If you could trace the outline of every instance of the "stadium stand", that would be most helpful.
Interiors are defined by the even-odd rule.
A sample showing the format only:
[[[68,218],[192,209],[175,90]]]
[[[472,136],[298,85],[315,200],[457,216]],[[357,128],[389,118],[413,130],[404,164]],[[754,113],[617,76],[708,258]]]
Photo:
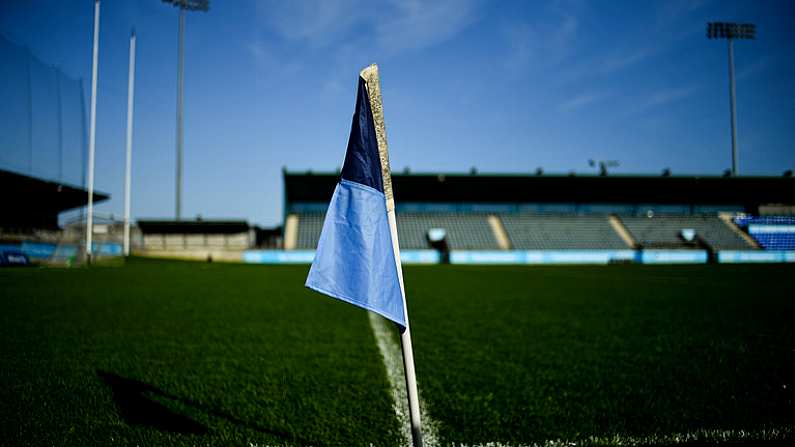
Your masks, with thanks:
[[[583,216],[569,215],[548,215],[517,213],[506,213],[500,215],[506,230],[514,248],[535,250],[544,249],[627,249],[627,245],[613,229],[610,224],[606,215]]]
[[[325,213],[316,213],[308,212],[298,214],[298,233],[295,248],[300,249],[315,249],[317,246],[323,224]]]
[[[776,221],[775,235],[761,234],[756,224],[772,224],[767,221],[753,222],[751,232],[747,220],[742,226],[733,219],[740,213],[756,215],[773,204],[784,211],[795,202],[795,179],[786,177],[656,176],[630,175],[564,175],[413,173],[392,173],[400,247],[408,250],[425,249],[461,251],[513,251],[640,250],[644,249],[706,251],[713,260],[717,251],[753,251],[761,248],[776,249],[792,247],[794,231],[783,231],[783,226],[795,231],[791,221]],[[284,250],[313,250],[317,245],[329,199],[339,179],[339,173],[291,172],[284,169]],[[446,234],[444,248],[431,245],[427,239],[428,229],[443,228]],[[693,237],[684,238],[681,230],[692,230]]]
[[[198,220],[194,221],[182,220],[177,221],[140,219],[137,224],[143,236],[143,250],[179,250],[204,252],[213,249],[240,250],[250,248],[253,244],[254,233],[246,220]]]
[[[448,246],[452,249],[475,250],[495,249],[499,247],[487,220],[487,215],[479,213],[419,213],[408,212],[397,214],[398,238],[402,249],[426,249],[430,247],[426,237],[428,230],[435,228],[442,228],[446,230]],[[306,212],[298,214],[298,231],[296,249],[316,249],[322,227],[325,213]]]
[[[714,250],[745,250],[754,248],[747,243],[721,220],[716,216],[694,216],[687,216],[621,217],[622,222],[640,246],[647,248],[687,248],[688,244],[679,236],[683,229],[691,229],[708,243]]]
[[[795,250],[795,216],[739,216],[733,221],[740,227],[746,230],[751,237],[762,247],[767,250]]]
[[[427,231],[433,228],[442,228],[446,230],[448,246],[452,249],[475,250],[500,249],[488,222],[486,214],[478,213],[417,213],[407,212],[397,214],[398,231],[401,248],[416,249],[428,248]]]
[[[503,224],[513,249],[539,250],[586,249],[617,250],[631,248],[611,226],[607,215],[544,214],[524,213],[498,213],[498,217]],[[653,217],[625,216],[618,218],[639,246],[647,248],[694,248],[679,236],[682,229],[692,229],[716,250],[747,250],[755,248],[737,234],[715,215],[685,216],[658,215]],[[404,212],[397,215],[400,246],[404,249],[425,249],[429,247],[426,235],[430,228],[442,228],[446,230],[449,248],[456,250],[496,250],[500,248],[488,223],[488,213],[444,212]],[[324,219],[324,213],[316,212],[298,213],[297,249],[313,249],[317,246]],[[767,234],[757,233],[751,234],[765,249],[786,249],[795,245],[795,231],[788,233],[780,232]],[[783,218],[776,221],[780,224],[790,222]],[[769,219],[757,222],[774,222]]]
[[[0,190],[4,191],[2,208],[0,212],[0,229],[7,232],[26,233],[59,231],[58,218],[60,213],[84,206],[88,199],[88,191],[80,187],[5,170],[0,167]],[[111,196],[94,190],[93,199],[95,203],[108,200]]]

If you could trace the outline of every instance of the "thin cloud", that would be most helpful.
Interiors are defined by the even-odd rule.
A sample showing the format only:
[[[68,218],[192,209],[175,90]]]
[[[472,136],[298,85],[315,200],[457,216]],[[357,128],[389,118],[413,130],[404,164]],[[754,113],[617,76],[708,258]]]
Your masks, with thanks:
[[[389,52],[396,52],[421,49],[450,39],[478,20],[479,2],[475,0],[449,0],[427,1],[423,0],[393,1],[375,6],[370,2],[362,0],[309,0],[297,2],[264,2],[259,5],[257,11],[263,22],[280,37],[289,41],[302,43],[314,48],[324,48],[345,43],[353,39],[372,42],[378,49]]]
[[[682,20],[687,19],[695,12],[702,9],[712,1],[708,0],[675,0],[661,3],[656,15],[657,15],[655,27],[659,30],[672,27],[670,26]]]
[[[590,82],[596,77],[608,77],[638,64],[650,58],[655,54],[655,50],[651,48],[641,48],[633,51],[615,51],[606,55],[600,55],[592,56],[582,60],[578,60],[568,65],[556,76],[555,80],[558,85],[568,85],[574,83]]]
[[[375,26],[375,33],[382,48],[388,51],[398,51],[410,49],[419,49],[446,41],[477,21],[477,3],[470,0],[440,0],[434,1],[405,0],[392,2],[393,12],[380,17]]]
[[[681,87],[665,88],[652,93],[650,97],[635,110],[635,113],[641,113],[665,105],[681,101],[693,95],[699,89],[695,86],[683,86]]]
[[[736,76],[738,80],[742,80],[753,76],[757,74],[765,71],[769,68],[774,64],[774,58],[769,56],[760,58],[753,62],[749,64],[747,64],[738,71]]]
[[[562,84],[577,82],[595,75],[608,76],[618,73],[649,61],[654,58],[698,34],[703,33],[703,22],[701,15],[705,7],[712,0],[676,0],[670,2],[666,2],[654,8],[650,16],[645,19],[649,24],[650,28],[643,33],[634,35],[629,46],[622,43],[616,43],[608,53],[591,56],[570,68],[564,76],[558,78]]]
[[[301,70],[302,64],[298,61],[277,55],[271,47],[265,42],[260,40],[247,44],[247,50],[254,60],[255,67],[260,71],[265,71],[278,78],[282,78],[290,76]]]
[[[508,24],[502,29],[509,51],[505,61],[506,68],[514,70],[522,70],[532,66],[543,66],[547,67],[558,65],[570,55],[579,29],[579,21],[576,16],[569,14],[555,14],[556,18],[552,20],[539,20],[535,22],[521,22]]]
[[[257,10],[258,17],[273,31],[282,38],[289,41],[299,42],[314,47],[321,48],[335,43],[341,39],[350,28],[362,21],[366,20],[368,11],[366,3],[358,0],[306,0],[304,1],[270,1],[258,3]]]
[[[358,68],[376,60],[384,61],[387,56],[419,50],[450,40],[480,19],[480,0],[443,0],[431,1],[417,0],[403,1],[393,0],[375,5],[365,0],[309,0],[299,2],[263,2],[258,4],[257,15],[264,26],[255,42],[247,48],[261,70],[270,67],[280,73],[292,73],[323,59],[326,78],[322,88],[325,93],[334,94],[339,92],[352,67]]]
[[[655,52],[650,48],[642,48],[637,50],[614,55],[608,58],[596,67],[596,72],[603,75],[611,74],[622,70],[638,63],[650,57]]]
[[[608,98],[610,95],[606,93],[587,93],[576,96],[564,101],[558,105],[558,110],[561,112],[570,112],[590,105]]]

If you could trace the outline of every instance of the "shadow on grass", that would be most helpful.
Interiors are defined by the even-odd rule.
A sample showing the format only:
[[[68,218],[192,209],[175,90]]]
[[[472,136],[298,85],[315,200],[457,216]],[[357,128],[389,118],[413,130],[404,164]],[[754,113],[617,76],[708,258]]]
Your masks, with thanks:
[[[111,387],[114,400],[118,407],[122,417],[129,425],[145,425],[161,430],[187,434],[194,434],[201,435],[207,433],[208,427],[184,415],[174,412],[146,395],[153,395],[168,399],[196,409],[210,416],[223,419],[235,425],[287,440],[296,441],[302,444],[309,444],[318,445],[319,443],[306,440],[286,432],[265,428],[242,420],[228,413],[210,407],[204,404],[168,393],[152,385],[136,380],[122,377],[114,373],[97,370],[97,376]]]
[[[207,427],[187,416],[176,413],[147,396],[148,393],[165,397],[169,397],[161,390],[151,385],[136,380],[124,378],[115,374],[103,371],[97,371],[97,375],[112,389],[113,397],[123,419],[130,425],[145,425],[161,430],[189,434],[203,434],[207,433]]]

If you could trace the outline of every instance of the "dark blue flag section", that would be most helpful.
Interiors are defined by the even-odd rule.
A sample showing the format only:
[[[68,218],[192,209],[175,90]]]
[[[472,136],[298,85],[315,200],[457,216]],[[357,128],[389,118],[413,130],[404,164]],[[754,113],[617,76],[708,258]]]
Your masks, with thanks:
[[[360,77],[359,80],[355,114],[354,115],[345,159],[341,174],[341,178],[368,186],[382,192],[384,191],[375,127],[365,80]]]

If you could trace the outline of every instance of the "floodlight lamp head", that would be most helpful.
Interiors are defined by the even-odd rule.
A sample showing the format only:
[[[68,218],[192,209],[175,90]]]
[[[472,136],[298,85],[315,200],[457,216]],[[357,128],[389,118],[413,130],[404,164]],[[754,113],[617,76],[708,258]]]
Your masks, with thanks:
[[[184,10],[193,11],[209,11],[209,0],[162,0],[162,2],[167,3]]]
[[[727,22],[709,22],[707,25],[707,39],[737,39],[754,40],[756,36],[756,31],[755,24],[745,23],[740,24]]]

